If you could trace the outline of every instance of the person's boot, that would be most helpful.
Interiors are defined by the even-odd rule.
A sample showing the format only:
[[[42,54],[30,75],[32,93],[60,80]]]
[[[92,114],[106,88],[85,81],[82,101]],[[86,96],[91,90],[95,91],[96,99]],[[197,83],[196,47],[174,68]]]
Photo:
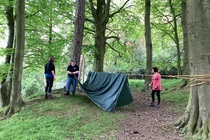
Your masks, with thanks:
[[[150,107],[154,107],[154,102],[153,102],[148,106]]]
[[[49,100],[50,99],[53,99],[54,97],[53,98],[52,94],[48,95]]]
[[[45,98],[43,99],[48,99],[48,94],[45,94]]]
[[[75,92],[72,92],[72,96],[74,96]]]
[[[69,92],[67,92],[63,95],[69,95]]]

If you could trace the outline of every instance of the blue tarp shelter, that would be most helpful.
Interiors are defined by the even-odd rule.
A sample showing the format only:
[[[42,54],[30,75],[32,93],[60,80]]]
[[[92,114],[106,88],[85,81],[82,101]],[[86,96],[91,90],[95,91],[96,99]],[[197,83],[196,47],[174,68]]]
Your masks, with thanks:
[[[126,74],[119,74],[100,72],[89,72],[87,79],[83,84],[80,83],[81,86],[84,91],[91,100],[97,105],[104,110],[110,112],[114,111],[116,107],[118,107],[126,105],[132,102],[133,100],[133,98],[130,90],[128,81],[127,76]]]

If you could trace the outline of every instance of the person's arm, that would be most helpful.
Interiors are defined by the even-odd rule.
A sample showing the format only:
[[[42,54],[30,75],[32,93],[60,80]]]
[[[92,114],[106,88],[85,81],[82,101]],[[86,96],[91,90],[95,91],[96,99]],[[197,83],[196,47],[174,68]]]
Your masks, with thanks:
[[[67,72],[66,70],[67,74],[72,74],[72,72],[70,70],[70,64],[67,68]]]
[[[76,71],[71,74],[78,74],[79,72],[79,68],[80,67],[76,66]]]
[[[152,86],[153,82],[153,81],[152,79],[149,85],[150,86]]]
[[[159,88],[161,84],[161,77],[159,73],[157,76],[157,79],[156,88]]]
[[[54,78],[55,81],[56,79],[55,71],[53,69],[51,72]]]
[[[78,71],[74,71],[76,72],[72,72],[72,74],[76,74],[80,72]]]
[[[73,73],[67,70],[67,74],[71,74]]]

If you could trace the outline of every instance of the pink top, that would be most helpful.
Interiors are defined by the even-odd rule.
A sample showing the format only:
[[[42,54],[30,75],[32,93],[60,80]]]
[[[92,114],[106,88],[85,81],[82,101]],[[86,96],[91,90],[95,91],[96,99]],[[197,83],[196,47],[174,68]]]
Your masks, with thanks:
[[[152,87],[152,90],[162,90],[161,79],[161,75],[157,72],[153,74],[151,83],[150,83]]]

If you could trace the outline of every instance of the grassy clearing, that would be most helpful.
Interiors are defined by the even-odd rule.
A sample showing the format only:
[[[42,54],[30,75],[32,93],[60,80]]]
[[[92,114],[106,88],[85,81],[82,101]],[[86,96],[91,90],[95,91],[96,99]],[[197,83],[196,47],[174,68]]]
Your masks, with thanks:
[[[116,110],[116,113],[110,113],[102,110],[92,102],[85,96],[77,93],[76,97],[69,96],[67,97],[62,95],[62,92],[57,91],[56,98],[52,100],[44,100],[42,96],[39,95],[43,93],[37,93],[31,96],[30,102],[28,104],[22,111],[14,115],[9,119],[0,121],[0,138],[4,140],[79,140],[83,139],[88,140],[100,139],[113,140],[112,133],[115,133],[118,127],[119,120],[125,117],[122,109]],[[189,90],[184,90],[182,91],[175,91],[172,93],[162,94],[161,96],[162,100],[169,102],[173,102],[175,104],[175,108],[170,108],[177,111],[183,111],[183,106],[187,104]],[[129,85],[132,90],[139,90],[139,91],[143,88],[144,82],[143,80],[129,80]],[[165,78],[162,82],[163,86],[169,88],[170,86],[174,86],[180,83],[180,80],[165,80]],[[131,107],[129,105],[122,108],[127,109]]]
[[[116,111],[116,113],[112,113],[106,112],[102,110],[91,102],[86,96],[78,95],[75,97],[62,97],[51,100],[47,100],[39,99],[27,105],[21,112],[16,114],[9,119],[0,121],[0,138],[3,138],[5,140],[66,140],[95,139],[100,137],[104,137],[109,138],[105,133],[109,130],[113,130],[117,129],[117,123],[119,119],[123,118],[123,114],[119,111]]]

